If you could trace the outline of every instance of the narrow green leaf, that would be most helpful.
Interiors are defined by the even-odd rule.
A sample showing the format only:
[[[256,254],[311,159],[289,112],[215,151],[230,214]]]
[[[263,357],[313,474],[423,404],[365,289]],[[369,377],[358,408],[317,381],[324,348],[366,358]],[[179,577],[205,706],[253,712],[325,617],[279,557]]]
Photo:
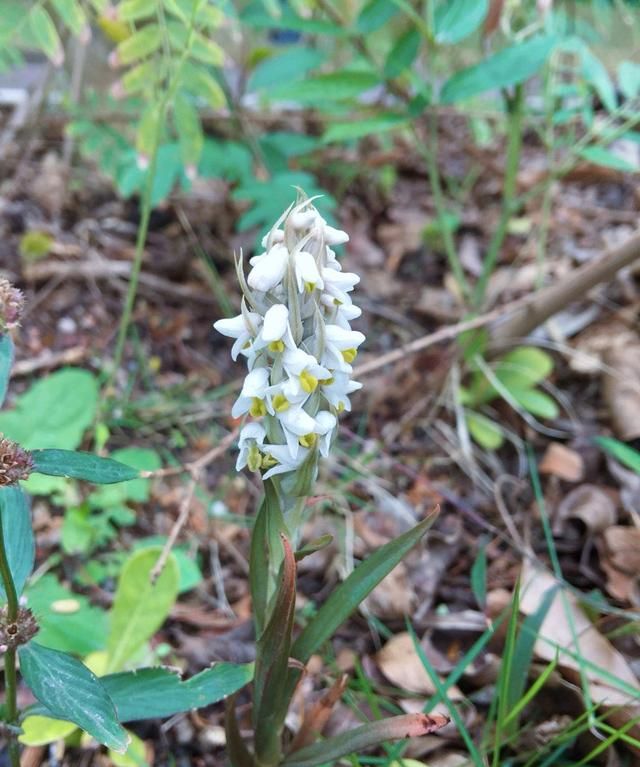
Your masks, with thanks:
[[[231,695],[227,700],[225,704],[225,728],[226,742],[229,762],[234,767],[256,767],[255,759],[247,747],[240,733],[237,721],[235,702],[235,695]]]
[[[439,510],[437,508],[429,516],[409,531],[379,548],[357,567],[334,591],[295,641],[291,653],[293,657],[305,664],[308,660],[349,616],[375,587],[403,558],[419,541],[436,519]]]
[[[640,95],[640,64],[630,61],[624,61],[619,64],[618,71],[618,87],[628,101],[632,101]]]
[[[615,438],[600,436],[593,439],[598,446],[633,471],[640,474],[640,452],[620,441]]]
[[[362,93],[378,85],[380,81],[378,76],[371,72],[343,70],[338,72],[324,74],[308,78],[298,83],[287,84],[275,89],[271,93],[273,98],[291,100],[306,104],[322,101],[337,101],[353,99]]]
[[[287,529],[282,512],[277,491],[273,482],[268,480],[264,483],[265,495],[257,514],[251,540],[249,578],[256,632],[256,637],[260,637],[267,622],[267,609],[270,593],[269,585],[273,583],[282,562],[282,551],[281,534],[287,534]]]
[[[593,88],[598,95],[601,101],[609,112],[614,111],[617,105],[617,100],[614,86],[610,76],[606,68],[602,62],[583,41],[579,41],[578,49],[582,62],[582,72],[585,79]]]
[[[556,43],[555,36],[537,36],[523,42],[510,46],[492,55],[478,64],[455,73],[445,84],[441,93],[441,103],[454,103],[468,99],[490,90],[497,90],[524,82],[536,73],[543,65]]]
[[[18,651],[22,676],[38,701],[44,705],[53,717],[74,723],[104,745],[122,754],[127,748],[129,739],[125,731],[119,724],[113,702],[101,682],[84,664],[67,654],[41,646],[33,641],[20,647]]]
[[[8,334],[0,335],[0,408],[5,399],[8,388],[14,356],[14,346],[11,338]]]
[[[288,707],[287,680],[295,607],[296,587],[296,565],[292,549],[286,537],[281,534],[281,539],[284,552],[281,578],[274,598],[275,602],[268,622],[257,643],[254,683],[254,695],[253,702],[256,754],[259,762],[278,763],[266,761],[278,756],[281,732]]]
[[[396,78],[412,65],[419,51],[422,38],[419,31],[412,25],[397,39],[387,57],[384,66],[384,73],[387,78]]]
[[[28,499],[26,495],[18,485],[11,485],[0,488],[0,512],[3,536],[9,566],[18,596],[22,593],[26,582],[33,568],[35,557],[35,545]],[[6,601],[6,594],[0,579],[0,600]]]
[[[475,598],[479,606],[484,609],[486,601],[487,589],[487,568],[486,545],[486,540],[481,539],[477,555],[471,570],[471,587]]]
[[[40,4],[36,4],[29,13],[29,25],[36,44],[52,62],[56,66],[61,66],[64,61],[64,52],[54,23],[46,9]]]
[[[127,661],[155,632],[162,625],[177,597],[179,586],[179,571],[174,556],[169,557],[163,570],[155,582],[151,583],[150,577],[161,551],[160,547],[138,551],[131,555],[123,567],[120,576],[111,613],[111,626],[107,646],[109,658],[108,663],[108,671],[119,671]]]
[[[332,764],[345,755],[361,751],[386,741],[418,737],[434,732],[448,723],[449,718],[439,714],[430,715],[418,713],[396,716],[363,725],[299,750],[288,756],[283,763],[283,767],[316,767],[321,764]]]
[[[53,6],[64,25],[75,35],[78,36],[87,28],[87,18],[81,6],[77,0],[52,0]]]
[[[182,680],[179,673],[173,668],[163,667],[143,668],[132,671],[106,675],[100,679],[116,707],[119,722],[129,722],[157,718],[166,718],[178,713],[204,707],[215,703],[236,692],[250,682],[253,676],[253,664],[218,663],[187,680]]]
[[[312,540],[301,548],[295,551],[295,558],[296,562],[300,561],[314,553],[321,550],[327,546],[332,542],[333,538],[332,534],[327,534]]]
[[[98,484],[111,484],[135,479],[140,475],[138,470],[112,459],[99,456],[87,452],[53,449],[32,450],[32,456],[34,460],[34,471],[51,476],[60,476],[84,480]]]
[[[619,155],[604,147],[598,146],[591,146],[580,149],[579,154],[580,157],[592,163],[624,172],[636,172],[638,167]]]
[[[200,66],[189,61],[185,61],[182,67],[181,74],[181,85],[189,92],[204,99],[212,109],[218,109],[226,105],[226,97],[222,88],[216,79],[205,69]]]
[[[356,29],[358,33],[365,35],[370,34],[386,24],[397,14],[399,9],[395,3],[388,0],[369,0],[363,8],[358,17],[356,23]]]
[[[331,123],[328,129],[323,136],[323,143],[329,143],[333,142],[358,139],[373,134],[379,134],[408,124],[407,118],[396,114],[389,114],[387,115],[380,115],[374,118],[348,122],[344,123]]]
[[[437,5],[435,13],[435,39],[438,44],[454,44],[460,42],[474,32],[484,20],[489,7],[488,0],[445,0]]]

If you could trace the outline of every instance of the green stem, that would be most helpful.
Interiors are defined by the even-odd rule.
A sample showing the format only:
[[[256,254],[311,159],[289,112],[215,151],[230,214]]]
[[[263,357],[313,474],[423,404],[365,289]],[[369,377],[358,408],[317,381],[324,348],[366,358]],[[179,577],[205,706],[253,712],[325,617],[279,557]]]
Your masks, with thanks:
[[[437,158],[438,150],[437,115],[433,110],[429,117],[428,145],[424,144],[420,139],[414,126],[413,130],[417,145],[426,163],[430,186],[436,210],[439,226],[439,232],[443,240],[447,260],[463,298],[470,299],[471,291],[458,255],[453,234],[447,223],[447,210]]]
[[[495,267],[500,250],[506,236],[512,214],[518,209],[517,188],[517,175],[519,167],[522,147],[522,136],[524,105],[524,89],[522,84],[515,86],[513,97],[508,100],[508,139],[505,174],[503,186],[502,209],[499,222],[489,246],[480,277],[474,291],[474,304],[477,309],[481,308],[485,298],[488,282]]]
[[[5,692],[6,720],[9,725],[16,725],[18,718],[17,693],[16,649],[8,649],[4,656],[4,670]],[[0,575],[7,598],[7,623],[12,623],[17,620],[19,606],[18,597],[6,552],[1,514],[0,516]],[[8,748],[11,767],[20,767],[19,746],[14,734],[8,733]]]

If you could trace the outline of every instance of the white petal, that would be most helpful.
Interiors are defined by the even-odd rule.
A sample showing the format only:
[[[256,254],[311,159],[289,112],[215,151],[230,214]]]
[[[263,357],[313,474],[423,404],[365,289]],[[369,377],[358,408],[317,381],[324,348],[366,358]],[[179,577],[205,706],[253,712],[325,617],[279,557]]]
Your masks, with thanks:
[[[283,244],[276,244],[271,248],[267,254],[258,261],[249,273],[247,280],[249,285],[255,289],[264,292],[268,291],[281,282],[285,273],[289,256],[288,249]]]
[[[301,293],[304,289],[304,284],[308,283],[321,289],[325,286],[319,271],[317,264],[312,254],[306,251],[301,251],[295,255],[295,266],[298,288]]]
[[[265,235],[262,239],[261,243],[263,248],[267,248],[268,244],[273,245],[284,241],[284,232],[279,229],[275,229]]]
[[[241,393],[235,402],[232,407],[231,414],[233,418],[238,418],[244,414],[247,413],[252,403],[252,397],[245,395]]]
[[[334,429],[337,424],[337,420],[335,416],[327,411],[320,411],[316,417],[316,426],[315,433],[322,435],[326,434]]]
[[[266,437],[266,431],[262,424],[256,422],[252,422],[245,425],[240,432],[239,440],[239,444],[242,445],[249,440],[254,440],[259,444],[263,444],[264,440]]]
[[[317,364],[316,358],[309,354],[298,348],[293,349],[287,349],[283,356],[283,365],[290,376],[298,376],[310,365]]]
[[[347,330],[337,325],[327,324],[325,330],[327,341],[340,350],[353,348],[357,348],[364,342],[365,338],[364,334],[358,331]]]
[[[324,229],[324,240],[327,245],[336,245],[345,243],[349,241],[349,235],[345,232],[325,224]]]
[[[253,370],[247,374],[242,389],[242,394],[249,398],[258,397],[262,399],[266,394],[269,380],[269,369],[262,367]]]
[[[213,323],[213,326],[218,332],[227,337],[233,338],[237,338],[242,334],[248,332],[248,330],[244,316],[241,314],[231,318],[223,318]]]
[[[295,229],[302,229],[309,228],[314,225],[318,216],[317,212],[313,209],[293,211],[289,217],[288,221]]]
[[[281,339],[284,335],[287,328],[289,313],[288,308],[283,304],[276,304],[267,310],[264,319],[262,334],[263,340],[268,343]]]
[[[314,432],[316,424],[314,418],[300,408],[291,408],[278,416],[282,425],[285,429],[298,436],[302,436]]]

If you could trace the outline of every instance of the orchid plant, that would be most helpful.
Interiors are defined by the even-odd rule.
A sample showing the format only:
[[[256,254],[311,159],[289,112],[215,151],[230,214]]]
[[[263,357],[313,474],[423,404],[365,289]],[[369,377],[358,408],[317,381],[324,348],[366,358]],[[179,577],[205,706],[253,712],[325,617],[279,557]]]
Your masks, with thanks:
[[[245,358],[248,371],[231,415],[246,418],[239,437],[238,471],[246,467],[261,474],[266,492],[253,526],[250,561],[250,581],[256,636],[256,652],[252,706],[253,743],[248,743],[240,734],[233,695],[227,702],[226,726],[228,754],[232,767],[308,767],[329,763],[349,753],[389,740],[433,732],[449,720],[439,715],[413,714],[367,723],[345,734],[316,742],[342,690],[340,679],[327,695],[324,705],[309,708],[295,737],[286,731],[285,720],[293,693],[309,659],[392,568],[419,541],[435,517],[434,513],[403,535],[380,548],[352,572],[295,638],[296,562],[330,542],[323,538],[299,548],[306,509],[322,458],[328,456],[337,431],[339,414],[351,409],[350,395],[363,385],[353,379],[353,363],[366,336],[349,325],[362,314],[350,296],[360,277],[344,271],[332,247],[348,242],[348,235],[328,224],[301,191],[296,202],[285,211],[262,241],[264,252],[252,258],[246,278],[241,255],[235,262],[243,296],[240,315],[213,323],[218,332],[234,340],[231,356]]]

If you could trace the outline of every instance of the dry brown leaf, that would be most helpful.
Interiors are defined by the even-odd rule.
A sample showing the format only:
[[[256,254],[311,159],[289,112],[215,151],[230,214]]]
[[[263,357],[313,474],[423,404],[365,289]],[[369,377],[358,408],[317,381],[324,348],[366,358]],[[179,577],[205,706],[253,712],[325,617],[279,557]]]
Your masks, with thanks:
[[[640,572],[640,529],[626,526],[612,526],[604,532],[603,536],[607,558],[612,566],[626,574],[634,576]]]
[[[637,340],[622,347],[615,346],[607,350],[604,355],[604,360],[607,365],[615,370],[615,375],[606,371],[603,378],[603,395],[609,409],[614,430],[619,438],[625,441],[640,438],[640,341]]]
[[[416,651],[411,636],[406,631],[393,636],[376,655],[377,664],[386,678],[396,686],[414,693],[429,695],[435,694],[435,688]],[[447,691],[450,699],[460,699],[463,695],[457,687],[453,686]]]
[[[557,510],[557,518],[554,523],[554,532],[559,533],[567,519],[578,519],[582,521],[590,533],[599,533],[615,524],[616,518],[616,508],[610,496],[596,485],[583,484],[571,491],[560,503]]]
[[[585,672],[589,685],[591,698],[595,703],[621,707],[637,705],[640,698],[640,684],[622,654],[596,629],[578,603],[576,597],[568,590],[560,591],[556,580],[548,571],[525,560],[522,573],[522,593],[520,607],[523,613],[530,615],[538,610],[546,593],[552,588],[557,590],[542,624],[535,646],[537,656],[551,662],[558,655],[560,669],[575,682],[579,683],[580,667],[576,655],[581,655],[587,663]],[[620,680],[628,687],[637,691],[635,697],[611,682],[613,678]]]
[[[539,468],[540,473],[553,475],[570,482],[577,482],[582,480],[584,476],[584,464],[581,455],[575,451],[560,443],[552,442],[549,445],[540,463]]]

